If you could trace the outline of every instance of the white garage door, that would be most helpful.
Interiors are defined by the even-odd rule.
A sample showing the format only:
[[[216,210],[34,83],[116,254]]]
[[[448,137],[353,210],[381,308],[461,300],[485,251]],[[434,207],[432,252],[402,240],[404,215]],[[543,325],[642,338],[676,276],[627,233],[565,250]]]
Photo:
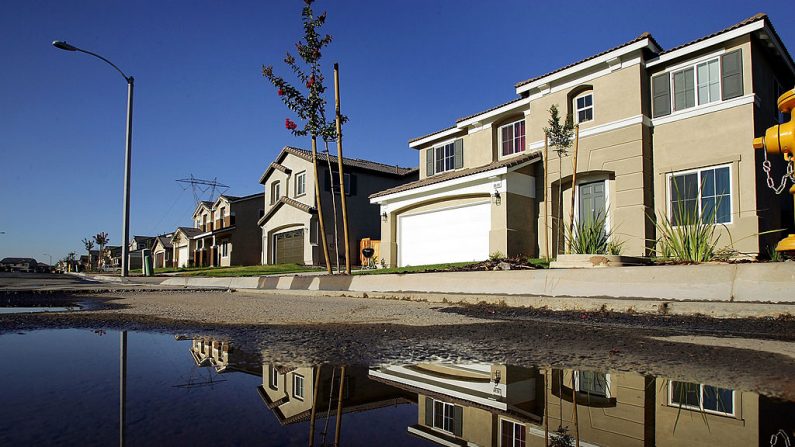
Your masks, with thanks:
[[[187,267],[189,264],[189,249],[188,245],[183,247],[178,248],[178,266],[181,267]]]
[[[491,206],[488,201],[471,205],[399,217],[398,226],[398,266],[421,265],[451,262],[480,261],[489,257],[489,233],[491,225]]]

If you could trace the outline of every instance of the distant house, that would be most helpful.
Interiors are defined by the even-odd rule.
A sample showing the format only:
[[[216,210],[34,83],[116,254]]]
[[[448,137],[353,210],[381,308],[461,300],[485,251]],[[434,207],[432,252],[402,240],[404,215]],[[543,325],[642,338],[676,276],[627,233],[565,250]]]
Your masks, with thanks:
[[[261,263],[266,264],[293,263],[315,265],[324,263],[319,233],[315,187],[311,152],[290,146],[284,148],[261,176],[260,182],[265,188],[263,214],[259,219],[262,241]],[[417,169],[384,164],[366,160],[343,158],[345,191],[347,203],[350,240],[351,262],[358,263],[359,257],[358,249],[361,238],[379,239],[381,220],[378,206],[370,204],[368,196],[377,191],[410,182],[419,178]],[[340,257],[344,259],[344,241],[342,219],[339,200],[339,174],[337,157],[318,154],[318,171],[326,237],[332,263],[336,263],[337,257],[334,240],[336,230]],[[332,200],[332,185],[337,207],[335,228],[335,213]]]
[[[193,264],[199,266],[222,267],[236,265],[255,265],[259,263],[260,249],[259,229],[257,225],[257,219],[261,212],[263,193],[259,193],[241,197],[223,194],[213,202],[204,201],[199,203],[193,215],[194,224],[199,233],[189,237],[193,242]]]
[[[143,250],[147,249],[151,250],[155,242],[156,236],[133,236],[133,237],[129,244],[128,263],[128,269],[141,269],[143,265]]]
[[[193,257],[196,246],[196,241],[194,237],[203,232],[202,229],[189,227],[178,227],[172,236],[171,241],[173,254],[172,255],[172,266],[179,268],[189,267],[194,265],[194,259]]]
[[[0,260],[0,264],[1,270],[7,271],[28,272],[34,272],[36,269],[38,264],[36,260],[32,258],[23,258],[7,257]]]
[[[155,268],[164,268],[172,266],[173,262],[173,250],[172,241],[173,233],[168,233],[168,234],[157,236],[153,244],[152,250],[153,264]]]
[[[122,246],[105,246],[105,257],[107,261],[105,266],[112,268],[120,268],[121,266]]]

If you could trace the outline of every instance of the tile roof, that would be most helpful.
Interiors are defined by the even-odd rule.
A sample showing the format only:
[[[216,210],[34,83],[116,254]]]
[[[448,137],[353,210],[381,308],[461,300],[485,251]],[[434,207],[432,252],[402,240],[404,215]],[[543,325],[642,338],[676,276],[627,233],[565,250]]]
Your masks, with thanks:
[[[567,65],[546,73],[545,74],[516,83],[515,86],[517,88],[527,84],[567,69],[582,63],[599,57],[611,52],[633,44],[642,40],[648,38],[656,45],[660,48],[662,48],[655,40],[650,33],[644,32],[637,37],[631,40],[617,46]]]
[[[456,126],[454,125],[449,127],[429,133],[422,136],[417,137],[410,140],[409,139],[409,144],[411,143],[430,136],[456,128]]]
[[[362,159],[355,159],[343,157],[343,162],[344,166],[353,167],[392,175],[403,176],[413,173],[418,168],[409,168],[385,164]],[[267,177],[273,169],[277,169],[273,165],[282,160],[285,154],[292,154],[308,161],[312,161],[311,151],[291,146],[285,146],[277,157],[275,162],[270,164],[260,179],[260,183],[264,182]],[[326,162],[327,158],[333,163],[337,163],[337,157],[333,155],[328,154],[318,151],[318,160]]]
[[[375,193],[368,197],[374,198],[405,191],[446,181],[505,167],[513,167],[529,161],[533,161],[541,157],[540,152],[535,152],[494,162],[487,165],[459,170],[431,176],[420,180],[405,184]]]
[[[486,110],[457,119],[456,122],[460,122],[489,112],[505,106],[519,101],[526,98],[522,97],[519,97],[503,103],[492,107]]]
[[[735,24],[721,30],[680,45],[661,52],[660,55],[666,54],[697,43],[744,26],[757,21],[766,19],[768,17],[763,13],[758,13],[753,16]]]
[[[178,226],[177,231],[181,231],[189,238],[202,233],[200,229],[192,227],[179,227]]]

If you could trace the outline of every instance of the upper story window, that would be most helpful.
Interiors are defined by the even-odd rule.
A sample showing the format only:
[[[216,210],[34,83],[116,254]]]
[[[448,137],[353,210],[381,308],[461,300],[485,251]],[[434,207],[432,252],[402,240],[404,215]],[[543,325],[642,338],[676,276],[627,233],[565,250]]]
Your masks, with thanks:
[[[275,181],[271,183],[271,185],[270,204],[273,205],[278,201],[281,196],[280,191],[280,183],[279,181]]]
[[[426,408],[425,421],[428,426],[459,436],[462,434],[463,422],[463,407],[445,402],[426,397]]]
[[[304,377],[298,374],[294,374],[293,379],[293,396],[300,400],[304,400]]]
[[[594,396],[609,398],[610,394],[609,376],[608,374],[591,371],[575,371],[575,386],[577,391]]]
[[[332,184],[333,182],[335,193],[339,188],[339,173],[332,171],[331,176],[325,175],[325,183],[324,187],[325,191],[332,191]],[[344,181],[345,195],[351,195],[352,191],[355,192],[354,184],[356,181],[356,176],[348,173],[344,173],[343,177]]]
[[[297,197],[304,195],[306,192],[306,171],[296,174],[295,179],[295,189],[294,196]]]
[[[500,447],[526,447],[526,428],[524,424],[520,424],[509,420],[501,419],[500,430]]]
[[[739,49],[724,54],[675,68],[664,73],[652,77],[652,91],[653,117],[665,116],[675,112],[723,100],[735,98],[743,95],[742,54]]]
[[[576,121],[578,123],[584,123],[593,120],[594,114],[593,97],[593,93],[590,91],[578,96],[574,100],[574,106]]]
[[[525,149],[525,121],[524,119],[505,125],[501,126],[498,130],[500,137],[502,155],[504,156],[524,151]]]
[[[702,384],[674,381],[669,381],[669,405],[684,408],[692,409],[704,412],[714,413],[731,416],[735,415],[734,390]]]
[[[668,187],[669,207],[668,214],[672,225],[685,225],[694,223],[700,220],[705,223],[731,223],[731,211],[732,207],[730,170],[728,165],[669,174]]]
[[[269,384],[270,388],[274,389],[274,390],[278,389],[278,380],[279,374],[277,368],[273,366],[270,367]]]
[[[223,225],[223,222],[226,216],[226,211],[225,207],[221,207],[220,210],[219,216],[221,221],[222,221],[221,225]]]
[[[443,172],[463,168],[463,139],[458,139],[426,150],[426,174],[429,176]]]

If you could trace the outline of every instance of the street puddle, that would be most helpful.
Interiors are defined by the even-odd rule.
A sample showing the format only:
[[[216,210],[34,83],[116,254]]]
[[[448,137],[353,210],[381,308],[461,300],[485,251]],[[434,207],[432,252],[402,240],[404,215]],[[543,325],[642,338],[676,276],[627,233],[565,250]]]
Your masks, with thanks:
[[[0,307],[0,314],[32,313],[49,312],[56,312],[75,311],[80,310],[80,307],[75,306],[73,307]]]
[[[430,362],[374,365],[294,364],[278,362],[264,350],[248,353],[233,341],[205,337],[192,339],[157,333],[59,329],[0,335],[0,375],[3,379],[3,404],[0,408],[0,445],[192,445],[216,445],[497,446],[568,446],[691,446],[696,445],[751,446],[790,445],[795,429],[795,403],[732,387],[731,378],[722,383],[703,383],[626,371],[601,371],[495,363],[444,363]],[[305,348],[296,343],[296,353]]]

